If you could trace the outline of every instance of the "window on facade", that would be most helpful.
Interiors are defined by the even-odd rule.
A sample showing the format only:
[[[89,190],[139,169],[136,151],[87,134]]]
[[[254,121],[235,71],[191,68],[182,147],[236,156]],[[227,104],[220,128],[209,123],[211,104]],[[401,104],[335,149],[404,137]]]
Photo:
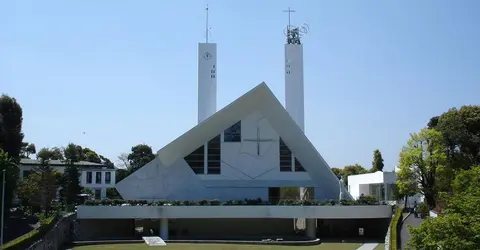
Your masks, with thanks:
[[[280,138],[279,148],[280,154],[279,152],[280,162],[280,171],[283,172],[291,172],[292,170],[292,154],[290,150],[286,145],[282,139]]]
[[[213,65],[214,70],[215,69],[215,65]]]
[[[86,182],[87,184],[91,184],[92,182],[93,176],[92,172],[87,172],[86,175],[87,173],[86,178]]]
[[[211,70],[211,73],[214,74],[215,72],[215,70]]]
[[[110,184],[111,182],[111,172],[106,172],[105,175],[105,184]]]
[[[295,172],[305,172],[305,170],[301,164],[295,156]]]
[[[195,174],[204,174],[204,166],[205,160],[204,158],[205,154],[204,150],[204,146],[201,146],[190,154],[185,157],[184,159],[190,167]]]
[[[209,141],[208,144],[208,161],[207,174],[221,174],[221,136],[219,135]]]
[[[102,173],[100,172],[96,172],[96,182],[97,184],[101,184],[101,180],[102,178],[101,179]]]
[[[224,131],[224,142],[241,142],[241,121],[239,121]]]

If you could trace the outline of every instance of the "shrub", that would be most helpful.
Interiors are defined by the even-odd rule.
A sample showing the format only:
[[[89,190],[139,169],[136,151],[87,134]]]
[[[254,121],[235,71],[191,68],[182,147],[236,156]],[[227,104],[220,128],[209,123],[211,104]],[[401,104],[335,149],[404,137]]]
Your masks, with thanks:
[[[306,200],[284,199],[276,203],[271,203],[258,198],[256,199],[232,200],[221,201],[217,200],[201,200],[197,201],[193,200],[162,200],[153,202],[149,202],[145,200],[89,200],[85,201],[84,205],[91,206],[120,206],[124,205],[135,206],[226,206],[247,205],[251,206],[258,205],[302,206],[331,206],[338,205],[338,202],[333,200],[324,201],[312,200]],[[378,205],[377,201],[368,197],[361,200],[341,200],[340,205],[348,206],[365,205]]]
[[[50,217],[41,219],[41,226],[38,228],[22,236],[4,244],[3,249],[6,250],[21,250],[26,249],[33,244],[42,238],[47,232],[51,230],[59,218],[58,214]]]
[[[429,208],[427,204],[425,203],[420,203],[418,206],[417,211],[421,218],[425,218],[429,216]]]
[[[390,250],[397,250],[399,244],[398,239],[399,231],[401,224],[402,218],[403,220],[402,209],[398,207],[397,207],[395,211],[395,214],[392,220],[390,231]]]

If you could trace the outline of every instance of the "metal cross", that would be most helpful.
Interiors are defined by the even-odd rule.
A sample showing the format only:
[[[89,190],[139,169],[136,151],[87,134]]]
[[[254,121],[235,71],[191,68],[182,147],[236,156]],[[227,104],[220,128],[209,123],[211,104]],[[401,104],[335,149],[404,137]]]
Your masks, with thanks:
[[[270,142],[274,140],[272,139],[261,139],[260,136],[260,129],[257,125],[257,138],[255,139],[244,139],[244,141],[255,142],[257,143],[257,156],[261,155],[260,154],[260,143],[263,142]]]
[[[288,27],[290,27],[291,21],[290,23],[291,17],[290,19],[291,13],[295,12],[295,10],[294,10],[289,7],[288,10],[283,10],[283,12],[287,12],[288,14]]]

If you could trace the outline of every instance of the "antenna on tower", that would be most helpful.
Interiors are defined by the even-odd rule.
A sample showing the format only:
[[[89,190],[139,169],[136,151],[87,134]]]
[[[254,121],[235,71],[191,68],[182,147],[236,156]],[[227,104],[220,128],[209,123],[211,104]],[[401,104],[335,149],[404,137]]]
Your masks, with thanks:
[[[288,14],[288,26],[284,29],[284,33],[287,38],[287,43],[290,44],[301,44],[300,38],[306,34],[308,33],[309,27],[306,23],[301,26],[297,26],[291,25],[291,13],[295,12],[297,12],[289,7],[288,10],[284,10],[283,12],[287,12]]]
[[[209,33],[209,29],[210,29],[208,25],[208,20],[209,22],[208,16],[208,12],[209,8],[208,7],[208,3],[206,6],[206,27],[205,31],[206,43],[208,43]]]

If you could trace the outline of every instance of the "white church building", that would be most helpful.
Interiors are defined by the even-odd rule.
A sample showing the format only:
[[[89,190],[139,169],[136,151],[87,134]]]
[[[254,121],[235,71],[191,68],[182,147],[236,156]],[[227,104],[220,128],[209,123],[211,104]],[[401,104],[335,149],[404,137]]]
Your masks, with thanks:
[[[304,88],[303,47],[300,38],[305,29],[289,26],[286,33],[287,39],[285,46],[285,108],[265,83],[261,83],[222,109],[217,110],[217,47],[215,43],[199,43],[198,48],[198,124],[159,150],[155,159],[115,185],[124,200],[170,201],[177,200],[239,200],[260,198],[265,201],[278,201],[282,196],[282,188],[299,188],[298,199],[332,200],[338,201],[341,195],[343,199],[353,199],[304,133]],[[288,206],[264,205],[258,206],[223,206],[163,207],[79,206],[77,218],[90,220],[99,219],[121,220],[134,219],[158,219],[157,226],[161,238],[168,239],[172,234],[179,235],[181,231],[199,235],[205,231],[205,227],[199,227],[202,223],[214,231],[217,224],[222,229],[226,224],[217,220],[232,220],[236,223],[261,223],[267,228],[261,230],[282,230],[282,225],[293,231],[294,218],[306,218],[306,234],[313,238],[317,236],[318,219],[390,219],[392,209],[387,206]],[[180,228],[175,233],[172,228]],[[226,230],[218,229],[218,234]]]

